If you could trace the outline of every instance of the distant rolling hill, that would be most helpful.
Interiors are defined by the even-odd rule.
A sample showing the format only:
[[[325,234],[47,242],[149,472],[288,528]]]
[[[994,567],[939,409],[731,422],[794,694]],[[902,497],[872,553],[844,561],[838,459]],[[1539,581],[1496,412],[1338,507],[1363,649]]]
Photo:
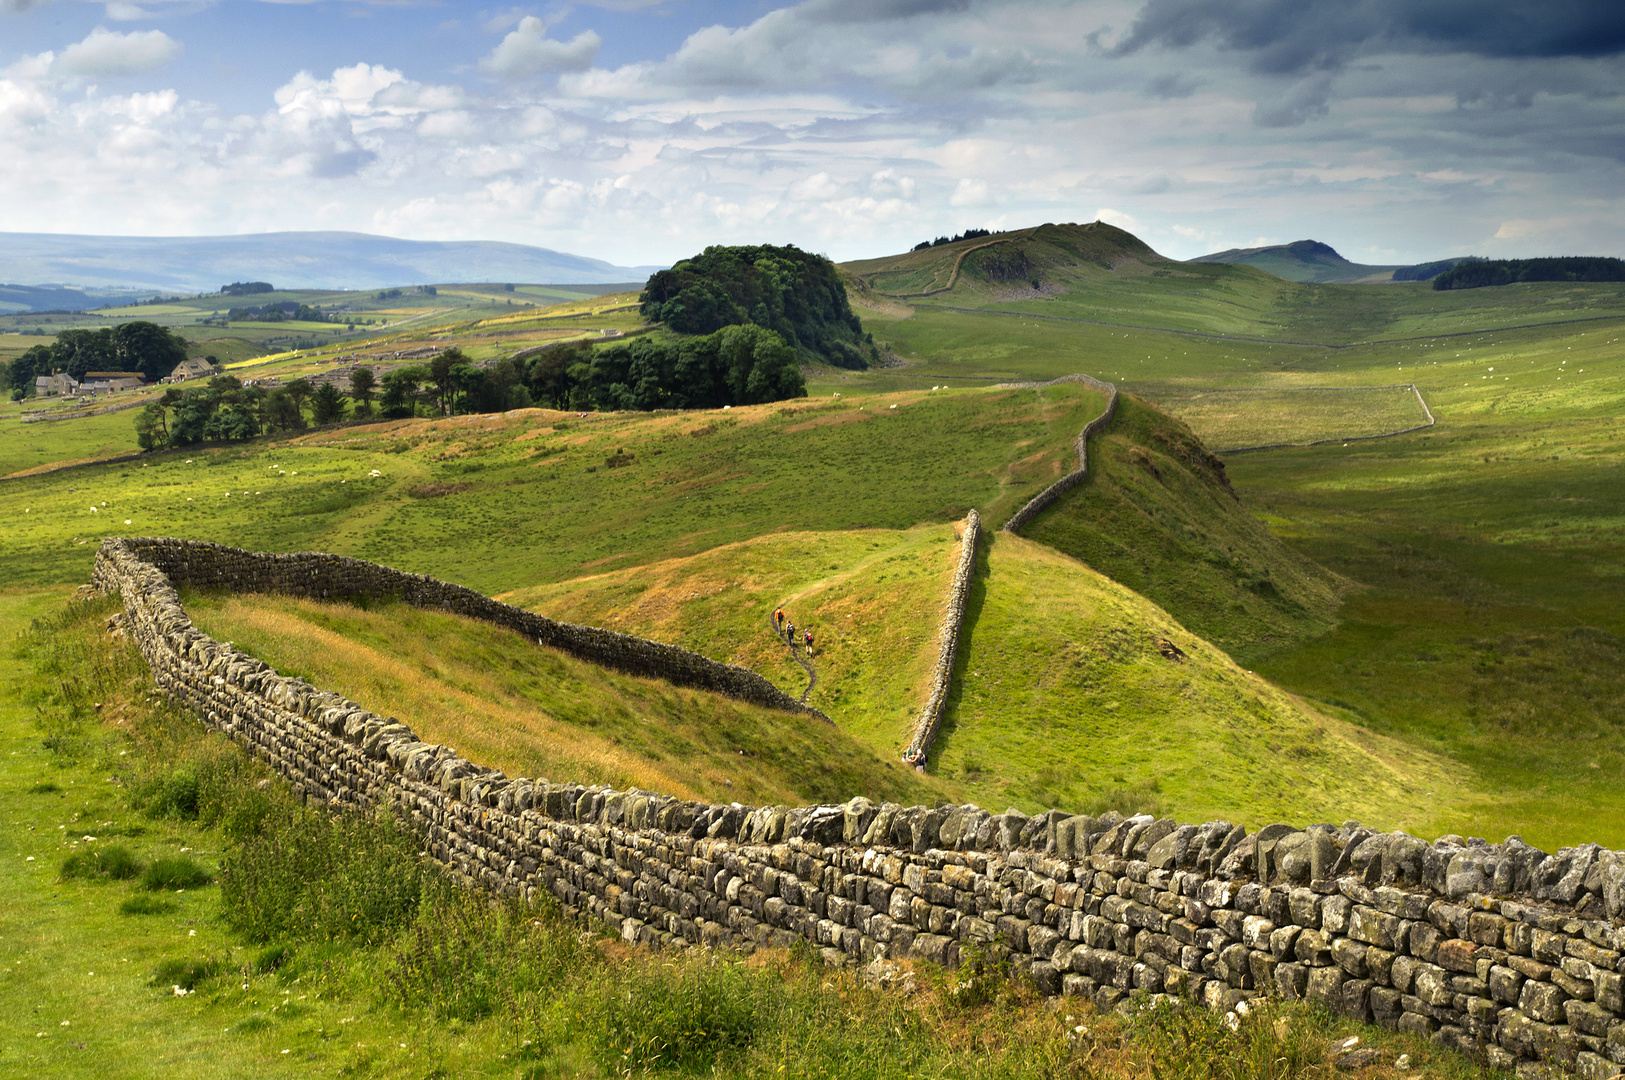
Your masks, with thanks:
[[[283,289],[368,289],[415,284],[485,282],[592,284],[641,282],[661,266],[620,267],[604,261],[520,244],[484,241],[426,242],[347,232],[285,232],[233,236],[151,237],[0,233],[0,281],[24,286],[67,285],[88,293],[128,289],[183,293],[211,292],[232,281],[266,280]],[[47,306],[74,306],[71,296],[40,297]]]
[[[1287,280],[1314,283],[1380,283],[1396,281],[1426,281],[1461,262],[1461,257],[1408,266],[1358,264],[1347,260],[1329,245],[1313,240],[1302,240],[1287,244],[1245,249],[1232,249],[1195,258],[1190,262],[1250,265]]]

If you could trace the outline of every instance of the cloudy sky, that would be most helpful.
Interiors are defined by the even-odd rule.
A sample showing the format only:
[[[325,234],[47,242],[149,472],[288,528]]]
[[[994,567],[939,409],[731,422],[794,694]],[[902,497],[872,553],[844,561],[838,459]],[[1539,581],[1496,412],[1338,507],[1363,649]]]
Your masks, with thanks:
[[[452,0],[112,0],[0,0],[0,231],[186,235],[339,228],[419,239],[508,239],[629,264],[666,263],[714,242],[789,242],[842,259],[889,254],[948,231],[1102,219],[1127,227],[1172,257],[1312,237],[1361,262],[1408,262],[1448,255],[1625,254],[1625,4],[1618,0],[962,0],[598,0],[501,8]]]

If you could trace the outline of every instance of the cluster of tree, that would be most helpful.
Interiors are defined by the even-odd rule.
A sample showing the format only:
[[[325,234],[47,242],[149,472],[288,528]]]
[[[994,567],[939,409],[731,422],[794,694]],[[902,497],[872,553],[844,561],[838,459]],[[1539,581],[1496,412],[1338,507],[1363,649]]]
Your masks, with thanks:
[[[173,387],[139,413],[135,423],[138,443],[144,451],[201,442],[241,440],[272,432],[305,429],[305,404],[310,403],[312,419],[318,424],[334,423],[346,414],[346,397],[329,382],[314,387],[307,379],[296,379],[278,388],[246,387],[234,376],[216,376],[201,387],[184,389]]]
[[[1402,281],[1428,281],[1464,262],[1484,261],[1477,257],[1469,256],[1464,258],[1453,258],[1398,268],[1393,272],[1392,279],[1397,282]]]
[[[476,367],[460,349],[453,348],[438,355],[426,365],[415,365],[396,369],[384,374],[381,385],[380,407],[384,416],[394,418],[416,416],[421,405],[438,415],[497,412],[530,407],[534,402],[525,381],[526,368],[523,360],[503,359],[485,368]],[[352,377],[352,392],[356,386]]]
[[[274,292],[274,287],[270,283],[257,281],[253,282],[235,282],[221,287],[220,293],[224,295],[237,296],[260,294]]]
[[[378,300],[385,300],[399,298],[402,294],[402,290],[397,288],[395,289],[382,290],[376,293],[374,298]]]
[[[713,334],[671,341],[642,338],[595,350],[586,341],[553,346],[530,357],[524,374],[534,400],[557,408],[573,410],[638,410],[704,408],[761,403],[805,396],[806,391],[796,352],[779,334],[754,324],[724,327]]]
[[[256,307],[240,308],[231,308],[227,315],[227,321],[246,321],[269,322],[294,321],[325,322],[342,320],[331,317],[319,308],[293,302],[279,302]]]
[[[991,235],[989,230],[972,228],[952,237],[942,236],[933,240],[923,241],[913,247],[914,252],[965,240],[979,238]]]
[[[179,363],[187,358],[186,341],[166,328],[150,322],[135,321],[97,330],[71,329],[58,332],[53,344],[34,346],[12,361],[5,372],[9,386],[25,396],[33,392],[36,377],[61,371],[80,381],[90,371],[138,371],[150,382],[168,376]]]
[[[460,349],[448,349],[426,364],[395,368],[379,378],[370,366],[352,371],[348,396],[331,383],[295,379],[279,387],[246,387],[233,376],[217,376],[201,387],[170,388],[135,419],[138,442],[145,451],[208,441],[228,441],[342,421],[352,412],[357,419],[372,416],[375,408],[386,418],[497,412],[540,404],[573,411],[702,408],[770,402],[806,395],[796,351],[776,332],[751,324],[726,327],[713,334],[669,342],[644,338],[598,350],[585,340],[549,347],[528,357],[503,359],[485,368],[475,366]]]
[[[650,277],[641,298],[641,314],[683,334],[713,334],[725,327],[750,324],[773,331],[793,349],[844,368],[864,369],[878,356],[872,340],[849,307],[846,291],[831,261],[791,246],[762,246],[714,246]]]
[[[1503,285],[1521,282],[1625,282],[1625,260],[1609,257],[1555,257],[1520,260],[1489,260],[1465,261],[1433,278],[1433,288],[1439,290],[1464,289]]]

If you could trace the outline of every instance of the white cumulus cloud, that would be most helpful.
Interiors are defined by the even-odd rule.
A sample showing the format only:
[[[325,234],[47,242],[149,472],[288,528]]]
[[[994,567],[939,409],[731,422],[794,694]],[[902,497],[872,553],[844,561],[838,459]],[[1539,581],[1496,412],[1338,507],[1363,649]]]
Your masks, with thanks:
[[[96,27],[84,40],[65,47],[58,61],[63,69],[74,74],[92,76],[135,75],[153,71],[179,56],[183,46],[160,30],[139,31],[123,33]]]
[[[581,71],[589,68],[601,45],[601,39],[595,31],[588,30],[565,42],[547,37],[544,20],[534,16],[526,16],[478,66],[487,73],[505,77],[528,77],[552,72]]]

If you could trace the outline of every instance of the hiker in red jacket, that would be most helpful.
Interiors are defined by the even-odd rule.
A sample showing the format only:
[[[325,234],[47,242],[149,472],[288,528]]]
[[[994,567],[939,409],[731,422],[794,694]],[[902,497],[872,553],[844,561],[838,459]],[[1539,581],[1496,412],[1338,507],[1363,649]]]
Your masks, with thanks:
[[[814,634],[808,629],[805,633],[804,639],[807,656],[811,657],[813,654]]]

